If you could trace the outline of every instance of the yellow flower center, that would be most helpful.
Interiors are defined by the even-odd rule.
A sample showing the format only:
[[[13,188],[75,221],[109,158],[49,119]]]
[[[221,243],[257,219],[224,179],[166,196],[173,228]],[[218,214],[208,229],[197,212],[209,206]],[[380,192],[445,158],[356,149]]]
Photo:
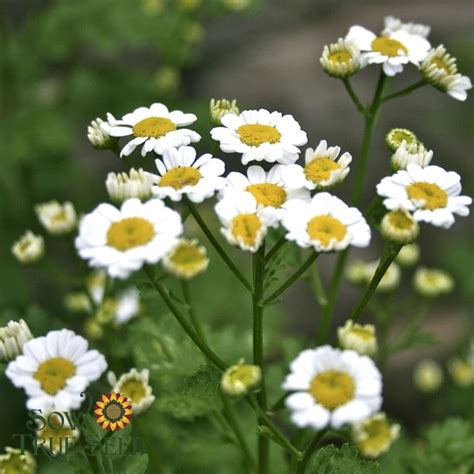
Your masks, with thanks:
[[[360,326],[353,326],[350,332],[355,336],[365,341],[371,341],[375,338],[373,332]]]
[[[313,218],[307,223],[307,231],[311,239],[312,240],[321,242],[321,245],[328,246],[332,240],[341,241],[346,236],[347,232],[346,226],[337,219],[328,215],[321,215]]]
[[[355,388],[355,384],[353,378],[346,373],[334,370],[328,370],[320,373],[313,378],[310,385],[309,392],[317,402],[327,409],[329,410],[333,410],[340,406],[345,404],[354,398]]]
[[[69,447],[71,444],[71,438],[75,438],[75,434],[71,428],[67,426],[66,421],[65,421],[62,427],[59,417],[50,416],[44,429],[39,432],[38,437],[46,440],[45,445],[53,452],[64,452],[66,448],[66,442],[65,438],[69,438],[67,442]]]
[[[136,404],[140,402],[146,395],[146,389],[143,383],[136,379],[130,379],[125,381],[120,388],[120,393],[125,396],[130,400],[132,404]]]
[[[143,246],[152,240],[155,235],[155,231],[152,223],[144,218],[138,217],[132,217],[130,218],[126,218],[111,225],[107,233],[107,244],[121,251],[125,251],[135,247]]]
[[[58,223],[63,222],[68,220],[68,216],[65,210],[62,210],[58,212],[52,217],[52,221],[55,223]]]
[[[0,472],[3,474],[22,474],[30,472],[37,472],[27,463],[31,463],[29,460],[25,460],[25,456],[18,453],[9,453],[7,459],[0,461]]]
[[[256,184],[250,185],[246,188],[246,191],[250,192],[255,198],[258,204],[262,205],[266,207],[269,206],[269,207],[280,208],[285,201],[286,201],[287,195],[286,191],[282,187],[275,184],[267,183],[260,184]]]
[[[371,46],[373,51],[379,52],[386,56],[390,57],[394,57],[408,54],[408,49],[400,42],[394,39],[383,36],[382,37],[378,37],[372,41]]]
[[[414,225],[414,221],[405,213],[401,211],[393,211],[389,213],[388,218],[391,225],[395,228],[399,230],[411,230]]]
[[[402,141],[406,141],[407,144],[410,144],[417,143],[417,139],[415,135],[406,131],[402,129],[397,129],[399,130],[393,131],[390,134],[390,140],[394,142],[397,146],[397,147],[401,145]]]
[[[329,54],[328,58],[330,62],[337,63],[349,63],[352,58],[352,54],[347,51],[342,50],[344,51],[336,51],[330,54]]]
[[[280,141],[281,135],[279,131],[275,128],[271,126],[260,124],[248,124],[240,126],[237,130],[237,132],[240,137],[241,141],[246,144],[252,146],[258,146],[264,143],[276,143]]]
[[[376,452],[384,449],[392,442],[392,435],[388,424],[385,419],[374,419],[364,425],[363,431],[364,431],[365,438],[357,444],[362,452]]]
[[[176,124],[167,118],[157,117],[150,117],[137,122],[133,127],[133,133],[135,137],[151,137],[158,138],[165,135],[170,132],[176,130],[177,128]]]
[[[170,169],[160,180],[159,185],[161,187],[171,187],[177,190],[179,190],[187,186],[194,186],[199,182],[201,178],[201,174],[197,168],[185,166],[183,167],[178,167]]]
[[[333,173],[341,168],[339,164],[329,158],[325,157],[319,157],[306,164],[304,170],[305,178],[314,183],[319,184],[326,181],[330,179]]]
[[[238,382],[241,382],[244,386],[248,387],[256,383],[259,375],[258,370],[255,366],[250,365],[246,364],[240,364],[228,370],[227,375],[231,384],[234,385]]]
[[[234,237],[246,245],[251,246],[255,245],[259,231],[261,230],[262,225],[260,220],[258,216],[254,214],[240,214],[233,218],[231,226],[231,231]]]
[[[406,191],[410,199],[414,201],[423,201],[422,209],[433,210],[446,207],[448,202],[448,196],[446,192],[437,185],[433,183],[423,182],[416,182],[409,185],[406,189]]]
[[[42,389],[47,393],[51,395],[54,395],[64,388],[68,379],[75,375],[76,371],[76,366],[70,361],[61,357],[55,357],[47,360],[41,363],[33,376],[33,378],[39,381]]]
[[[182,269],[184,268],[192,270],[196,267],[201,265],[205,259],[203,252],[198,246],[190,244],[181,244],[174,250],[170,258],[174,264]]]
[[[115,422],[121,419],[124,413],[124,411],[121,405],[116,401],[111,401],[104,409],[103,413],[106,418],[111,422]]]
[[[455,64],[448,65],[443,59],[438,57],[435,57],[431,60],[431,64],[436,66],[437,69],[442,70],[445,74],[446,75],[453,75],[457,73],[457,68]]]

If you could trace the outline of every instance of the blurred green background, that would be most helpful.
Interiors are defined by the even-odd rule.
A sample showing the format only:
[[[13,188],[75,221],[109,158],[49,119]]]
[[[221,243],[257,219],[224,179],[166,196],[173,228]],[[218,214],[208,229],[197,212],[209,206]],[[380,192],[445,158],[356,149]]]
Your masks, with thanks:
[[[87,212],[107,198],[104,181],[107,172],[126,169],[113,154],[95,151],[86,140],[86,128],[91,119],[111,112],[117,117],[137,107],[157,101],[199,115],[197,129],[204,137],[198,149],[209,150],[208,102],[211,97],[236,98],[242,108],[267,108],[293,114],[308,134],[310,147],[324,138],[357,156],[362,123],[339,82],[326,76],[318,63],[323,46],[345,34],[350,25],[360,24],[376,31],[382,28],[383,17],[388,15],[432,25],[431,44],[443,43],[456,58],[461,72],[473,78],[473,7],[470,1],[419,2],[291,0],[92,0],[70,1],[36,0],[1,0],[0,89],[0,259],[0,323],[20,314],[40,330],[63,326],[80,327],[78,321],[68,321],[61,304],[64,292],[71,289],[64,279],[60,285],[48,279],[56,271],[46,263],[30,268],[21,267],[10,254],[11,244],[26,228],[41,232],[33,211],[34,204],[51,199],[72,200],[79,212]],[[425,226],[420,237],[423,264],[442,267],[453,273],[457,289],[451,297],[435,304],[425,324],[441,341],[436,347],[405,352],[388,363],[385,389],[386,409],[414,431],[427,421],[450,412],[450,408],[428,410],[425,398],[410,388],[411,368],[420,357],[434,357],[441,360],[460,350],[472,334],[474,298],[474,254],[472,226],[469,219],[459,219],[450,231]],[[364,195],[365,203],[373,197],[375,184],[389,171],[389,154],[383,146],[383,136],[391,127],[410,127],[434,153],[433,163],[461,173],[464,194],[474,195],[472,94],[464,104],[427,87],[408,97],[389,103],[382,112],[371,153]],[[223,267],[214,259],[211,273],[200,279],[199,296],[212,281],[222,294],[216,302],[215,292],[207,290],[205,320],[215,326],[226,325],[228,333],[215,343],[225,352],[238,331],[246,331],[248,319],[238,318],[234,328],[228,322],[240,298],[229,303],[225,293],[232,294],[236,282],[222,279]],[[310,289],[302,283],[288,293],[277,323],[310,341],[317,319]],[[0,446],[10,444],[11,432],[21,432],[24,397],[3,378],[0,417],[11,425],[0,428]],[[77,261],[72,259],[69,243],[47,237],[47,259],[55,259],[65,272],[73,272]],[[358,291],[344,284],[334,324],[344,320],[358,298]],[[370,68],[358,75],[354,82],[362,97],[369,97],[374,86],[374,70]],[[395,90],[416,81],[415,68],[411,68],[393,81]],[[370,249],[353,254],[355,258],[376,259],[382,242],[376,236]],[[333,260],[330,256],[320,264],[325,280],[333,267]],[[281,350],[293,355],[302,347],[286,341]],[[351,191],[350,179],[337,193],[344,198]],[[236,358],[249,349],[245,344],[241,351],[229,351]],[[227,159],[228,170],[238,168],[237,162]],[[406,386],[401,394],[400,379]],[[399,315],[402,322],[409,312]]]

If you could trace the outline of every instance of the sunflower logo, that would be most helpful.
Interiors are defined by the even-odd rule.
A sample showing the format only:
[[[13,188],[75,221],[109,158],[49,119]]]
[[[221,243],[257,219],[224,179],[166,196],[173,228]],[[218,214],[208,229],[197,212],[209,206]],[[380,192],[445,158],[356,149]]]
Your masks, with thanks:
[[[129,424],[133,413],[132,406],[127,397],[115,392],[104,394],[96,403],[94,412],[95,414],[97,423],[104,429],[114,431],[117,429],[122,429]]]

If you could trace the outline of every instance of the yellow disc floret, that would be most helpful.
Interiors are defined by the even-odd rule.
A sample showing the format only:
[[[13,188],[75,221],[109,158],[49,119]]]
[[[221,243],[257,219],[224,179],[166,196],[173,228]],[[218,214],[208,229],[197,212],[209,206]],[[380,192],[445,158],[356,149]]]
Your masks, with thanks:
[[[329,180],[334,172],[341,168],[339,164],[329,158],[325,157],[320,157],[311,161],[305,165],[304,172],[306,179],[314,183],[319,184],[323,183]]]
[[[233,218],[231,226],[231,231],[234,238],[241,242],[245,245],[251,247],[255,245],[258,238],[259,233],[262,228],[262,224],[259,217],[255,214],[240,214]]]
[[[171,187],[175,189],[175,190],[179,190],[187,186],[194,186],[199,182],[201,178],[201,174],[199,170],[193,167],[183,166],[185,167],[179,167],[173,168],[166,172],[167,173],[161,177],[159,184],[160,187]]]
[[[76,366],[70,361],[61,357],[55,357],[47,360],[41,363],[33,376],[33,378],[40,382],[42,390],[51,395],[54,395],[64,388],[68,379],[75,375],[76,371]]]
[[[355,388],[355,384],[353,378],[346,373],[335,370],[328,370],[320,373],[313,378],[310,385],[309,392],[317,402],[329,410],[333,410],[345,404],[354,398]]]
[[[324,246],[328,246],[332,240],[340,241],[343,240],[347,233],[346,227],[340,220],[328,215],[321,215],[312,218],[307,225],[307,231],[311,239],[311,240],[320,242]]]
[[[246,191],[251,193],[254,196],[257,203],[266,207],[269,206],[269,207],[280,208],[285,201],[286,201],[287,195],[286,191],[280,186],[275,184],[269,183],[263,183],[261,184],[257,184],[249,185],[246,189]]]
[[[409,185],[406,189],[409,198],[415,201],[423,201],[422,209],[433,210],[447,207],[448,197],[447,193],[436,184],[425,182],[416,182]]]
[[[158,138],[163,136],[172,131],[175,131],[177,128],[176,124],[167,118],[157,117],[150,117],[140,121],[133,126],[133,135],[136,137],[151,137]]]
[[[382,36],[383,37],[378,37],[372,41],[371,46],[373,51],[379,52],[386,56],[390,57],[394,57],[408,54],[408,49],[400,42],[394,39],[388,37]]]
[[[121,251],[125,251],[135,247],[143,246],[152,240],[155,234],[154,225],[149,221],[140,217],[133,217],[129,218],[126,218],[112,224],[107,233],[107,244]]]
[[[241,141],[246,144],[252,146],[258,146],[264,143],[276,143],[280,141],[281,135],[279,131],[274,127],[268,125],[258,124],[248,124],[240,126],[237,130],[237,132],[240,137]]]

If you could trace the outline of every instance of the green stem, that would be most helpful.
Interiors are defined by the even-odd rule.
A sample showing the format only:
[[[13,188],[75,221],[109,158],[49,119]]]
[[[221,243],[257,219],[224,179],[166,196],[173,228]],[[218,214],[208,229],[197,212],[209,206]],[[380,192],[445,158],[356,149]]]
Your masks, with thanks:
[[[304,474],[306,470],[307,465],[314,451],[321,441],[327,432],[323,430],[317,433],[310,442],[303,452],[303,457],[300,463],[298,464],[296,474]]]
[[[312,268],[311,277],[317,302],[319,303],[319,305],[324,307],[327,303],[327,298],[326,294],[321,278],[317,264],[315,263]]]
[[[266,263],[270,262],[273,257],[278,253],[282,246],[286,244],[288,242],[286,239],[286,234],[285,232],[273,246],[270,250],[266,255],[265,257]]]
[[[206,338],[200,321],[196,314],[192,300],[189,283],[186,279],[181,279],[182,290],[185,302],[187,306],[190,319],[195,331],[202,340],[206,343]]]
[[[285,393],[269,408],[269,412],[271,413],[275,413],[279,411],[284,407],[284,403],[286,399],[290,394],[291,393]]]
[[[404,89],[386,96],[382,98],[381,102],[385,102],[401,96],[407,95],[414,91],[415,90],[424,86],[428,84],[427,83],[424,79],[421,79],[421,80]]]
[[[203,354],[217,367],[223,371],[229,366],[217,356],[194,330],[192,326],[176,306],[171,298],[165,285],[161,281],[157,281],[153,276],[153,273],[150,267],[145,266],[144,269],[152,284],[155,289],[161,296],[171,312],[183,329]]]
[[[253,294],[253,288],[234,263],[230,258],[214,236],[212,232],[207,225],[199,213],[196,207],[190,201],[186,201],[186,203],[190,212],[191,213],[203,232],[229,268],[234,274],[249,291]]]
[[[303,275],[306,271],[316,259],[320,255],[313,250],[310,255],[302,265],[276,290],[267,298],[261,303],[264,307],[272,303],[294,283],[299,277]]]
[[[385,241],[380,261],[374,275],[361,299],[359,303],[352,313],[349,318],[356,322],[360,317],[375,291],[378,285],[389,267],[401,249],[402,245],[388,241]]]
[[[342,80],[344,85],[356,108],[360,113],[364,114],[365,112],[365,108],[361,102],[360,101],[351,84],[349,79],[347,78],[343,78]]]

